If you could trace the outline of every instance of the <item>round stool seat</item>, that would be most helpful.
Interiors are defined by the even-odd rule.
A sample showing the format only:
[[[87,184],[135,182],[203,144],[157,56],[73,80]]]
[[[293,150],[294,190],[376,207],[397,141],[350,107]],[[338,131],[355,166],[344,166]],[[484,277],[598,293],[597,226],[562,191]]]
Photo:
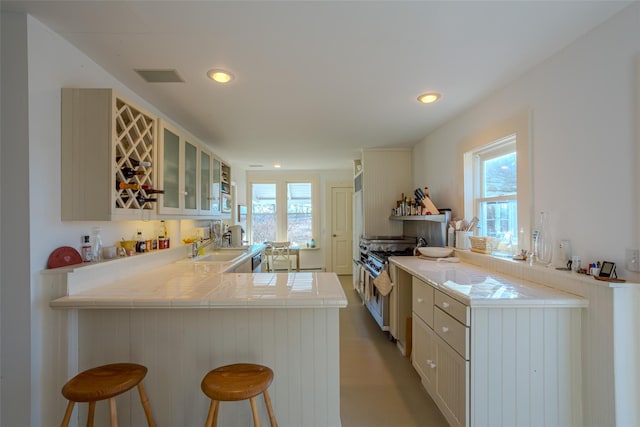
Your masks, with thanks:
[[[136,386],[146,375],[148,369],[144,366],[132,363],[114,363],[89,369],[78,374],[66,383],[62,389],[62,395],[69,400],[77,402],[86,402],[104,400],[118,395]]]
[[[250,400],[254,425],[256,427],[260,426],[255,397],[259,394],[263,394],[271,426],[278,427],[267,389],[273,380],[274,374],[270,368],[257,364],[239,363],[223,366],[215,369],[206,374],[201,383],[201,390],[212,400],[206,422],[207,427],[215,426],[217,422],[218,409],[220,401],[229,401]]]
[[[251,364],[233,364],[214,369],[207,374],[202,381],[201,386],[204,393],[213,400],[224,401],[233,401],[244,400],[256,396],[266,390],[273,380],[273,371],[269,368],[261,365]]]
[[[134,363],[115,363],[88,369],[76,375],[65,384],[62,389],[62,394],[69,402],[61,426],[65,427],[69,425],[75,402],[89,402],[87,426],[93,426],[95,407],[97,401],[108,400],[110,412],[111,426],[117,426],[117,413],[115,397],[137,386],[142,406],[149,426],[154,427],[156,426],[142,381],[147,373],[147,367]]]

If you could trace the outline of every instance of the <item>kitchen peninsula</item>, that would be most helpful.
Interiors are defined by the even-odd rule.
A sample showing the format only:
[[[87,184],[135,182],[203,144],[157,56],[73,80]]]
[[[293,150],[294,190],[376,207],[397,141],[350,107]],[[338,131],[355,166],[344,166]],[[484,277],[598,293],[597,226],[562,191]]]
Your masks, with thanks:
[[[145,384],[157,425],[178,426],[204,425],[209,401],[200,389],[200,381],[209,370],[228,363],[243,362],[261,363],[272,368],[276,376],[269,389],[279,426],[340,426],[339,347],[339,309],[346,306],[346,298],[336,275],[332,273],[225,273],[232,270],[227,262],[201,262],[184,259],[184,247],[175,255],[159,253],[163,260],[154,262],[160,264],[128,274],[121,273],[129,259],[99,265],[45,272],[46,282],[59,293],[50,303],[53,319],[60,327],[52,345],[58,346],[56,361],[52,361],[52,368],[62,371],[55,378],[58,388],[47,392],[59,394],[59,385],[74,373],[92,366],[119,361],[142,363],[149,369]],[[226,402],[220,407],[219,425],[251,425],[251,412],[247,402]],[[130,393],[118,408],[123,426],[144,425],[144,417],[135,394]],[[104,276],[111,278],[86,286],[84,278]],[[260,415],[266,417],[264,402],[258,399]],[[59,404],[61,418],[64,403],[61,397]],[[97,410],[106,410],[106,405],[98,405]],[[178,257],[167,264],[166,257]]]

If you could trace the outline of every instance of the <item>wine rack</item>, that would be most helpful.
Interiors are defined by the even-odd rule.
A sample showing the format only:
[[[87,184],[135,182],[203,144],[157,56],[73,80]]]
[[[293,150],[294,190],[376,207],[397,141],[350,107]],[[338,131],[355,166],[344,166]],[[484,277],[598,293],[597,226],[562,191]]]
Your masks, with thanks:
[[[150,195],[146,193],[143,186],[154,187],[154,148],[156,136],[155,131],[155,118],[134,107],[116,96],[115,103],[115,154],[114,158],[115,166],[115,178],[114,187],[116,191],[115,198],[115,209],[155,209],[154,202],[146,202]],[[117,182],[140,184],[140,190],[116,188]],[[135,175],[131,178],[127,178],[123,172],[126,168],[137,170],[144,170],[144,175]],[[138,166],[140,162],[149,162],[152,166]],[[142,195],[142,202],[137,198]]]

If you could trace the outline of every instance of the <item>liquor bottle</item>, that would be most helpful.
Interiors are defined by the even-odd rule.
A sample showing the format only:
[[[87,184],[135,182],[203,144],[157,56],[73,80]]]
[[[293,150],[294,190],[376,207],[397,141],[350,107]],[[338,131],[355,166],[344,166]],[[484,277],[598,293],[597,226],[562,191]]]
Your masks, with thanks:
[[[129,162],[134,168],[139,167],[151,167],[152,163],[147,161],[141,161],[129,158]],[[116,160],[119,164],[120,163],[121,157],[117,157]]]
[[[90,262],[92,259],[92,248],[91,244],[90,237],[89,235],[83,235],[82,238],[81,254],[82,256],[83,262]]]
[[[120,170],[125,178],[128,179],[132,178],[137,175],[139,176],[143,176],[147,173],[146,172],[145,170],[135,170],[131,168],[127,167],[125,167]]]

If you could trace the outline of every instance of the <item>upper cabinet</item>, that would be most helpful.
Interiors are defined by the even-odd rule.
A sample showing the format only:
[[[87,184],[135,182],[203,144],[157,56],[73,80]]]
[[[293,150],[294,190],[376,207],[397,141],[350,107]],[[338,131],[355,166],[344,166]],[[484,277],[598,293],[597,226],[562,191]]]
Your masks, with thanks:
[[[158,145],[159,163],[159,170],[158,177],[160,185],[164,192],[159,198],[158,212],[163,215],[181,215],[185,216],[214,215],[213,206],[213,175],[212,154],[201,145],[195,142],[194,138],[163,120],[159,120],[159,141]]]
[[[401,236],[403,232],[402,222],[390,221],[389,217],[393,203],[401,193],[408,193],[412,185],[412,161],[410,149],[372,149],[370,150],[363,150],[360,164],[354,169],[360,172],[357,177],[360,182],[362,194],[362,211],[359,218],[354,218],[364,237],[383,236]]]
[[[110,89],[66,89],[62,90],[61,127],[61,215],[63,220],[97,220],[138,219],[149,217],[155,210],[155,195],[152,191],[156,188],[156,118],[152,115],[123,98]]]
[[[110,89],[62,89],[62,220],[132,220],[162,218],[168,215],[186,218],[219,217],[224,214],[220,197],[230,186],[230,167],[219,160],[201,143],[184,131],[134,105]]]

